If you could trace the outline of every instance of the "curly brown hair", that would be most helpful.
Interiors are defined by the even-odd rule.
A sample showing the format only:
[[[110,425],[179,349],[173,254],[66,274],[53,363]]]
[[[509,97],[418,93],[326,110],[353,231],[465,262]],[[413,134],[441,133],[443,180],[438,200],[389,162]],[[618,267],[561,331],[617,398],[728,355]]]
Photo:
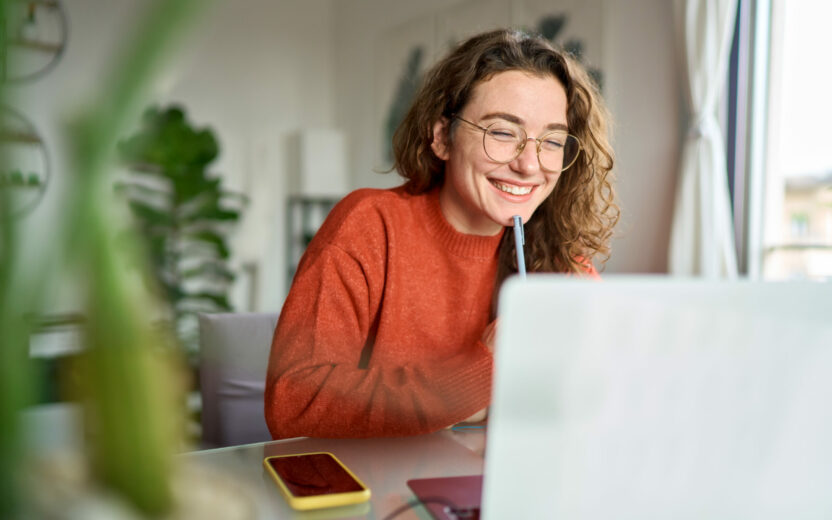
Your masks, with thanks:
[[[614,202],[614,191],[612,186],[614,157],[608,134],[610,117],[596,85],[584,68],[567,54],[555,49],[545,38],[514,30],[501,29],[476,35],[460,43],[428,72],[412,106],[393,136],[394,168],[407,180],[406,187],[412,193],[422,193],[441,185],[444,180],[445,162],[437,157],[431,148],[434,124],[442,118],[452,121],[448,134],[450,142],[457,123],[453,116],[462,112],[477,85],[503,71],[518,70],[539,76],[552,75],[565,88],[567,99],[567,121],[570,133],[578,137],[583,148],[575,164],[561,175],[552,193],[535,212],[525,226],[527,270],[531,272],[552,272],[583,273],[593,258],[600,255],[603,263],[609,256],[609,242],[619,217],[619,208]],[[517,269],[511,233],[505,233],[500,246],[497,285]]]

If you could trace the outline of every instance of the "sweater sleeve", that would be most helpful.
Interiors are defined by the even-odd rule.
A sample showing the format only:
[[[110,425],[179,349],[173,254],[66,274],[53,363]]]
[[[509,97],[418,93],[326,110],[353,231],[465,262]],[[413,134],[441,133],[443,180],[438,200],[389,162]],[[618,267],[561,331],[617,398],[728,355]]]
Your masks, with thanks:
[[[389,347],[402,350],[401,363],[370,363],[365,369],[358,366],[379,308],[378,280],[368,280],[368,273],[373,271],[364,262],[336,245],[329,244],[315,251],[302,263],[282,311],[274,337],[268,368],[265,402],[266,421],[274,439],[301,436],[328,437],[361,437],[411,435],[431,432],[463,420],[489,404],[493,357],[480,341],[440,363],[428,365],[419,362],[418,345],[394,345]]]

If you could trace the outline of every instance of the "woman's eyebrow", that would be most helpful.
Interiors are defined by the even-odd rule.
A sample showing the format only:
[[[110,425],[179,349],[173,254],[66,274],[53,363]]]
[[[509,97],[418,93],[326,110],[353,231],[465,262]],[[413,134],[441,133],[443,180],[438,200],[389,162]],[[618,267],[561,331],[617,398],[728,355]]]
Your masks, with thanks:
[[[523,120],[515,115],[503,112],[493,112],[495,113],[490,113],[483,116],[482,119],[503,119],[516,124],[520,125],[525,124]]]
[[[516,124],[521,126],[525,124],[524,120],[512,114],[503,112],[494,112],[482,116],[482,120],[495,119],[502,119]],[[546,126],[546,130],[559,130],[568,131],[568,126],[561,123],[551,123]]]

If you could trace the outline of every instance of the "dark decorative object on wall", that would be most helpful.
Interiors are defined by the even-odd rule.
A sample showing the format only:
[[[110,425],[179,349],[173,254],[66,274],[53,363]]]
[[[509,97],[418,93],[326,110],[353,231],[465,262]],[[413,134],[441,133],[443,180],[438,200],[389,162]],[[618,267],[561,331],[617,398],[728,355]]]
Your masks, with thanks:
[[[413,45],[409,50],[401,66],[401,71],[396,81],[391,103],[383,113],[386,114],[381,125],[381,157],[389,168],[393,164],[392,141],[394,132],[404,118],[423,79],[424,71],[430,64],[425,62],[427,52],[422,45]],[[565,36],[570,20],[569,13],[544,15],[539,18],[531,17],[530,20],[538,19],[535,27],[529,31],[541,35],[585,65],[588,72],[601,90],[603,90],[603,74],[601,70],[586,62],[585,49],[585,40]],[[457,43],[453,40],[444,42],[446,47],[451,48]],[[495,27],[503,25],[495,21]]]
[[[43,141],[31,122],[22,115],[9,107],[0,107],[0,155],[4,159],[3,167],[0,171],[0,190],[5,191],[3,200],[10,205],[8,214],[19,217],[31,212],[42,199],[50,179],[50,166],[49,155]]]
[[[18,82],[34,80],[46,74],[57,65],[63,55],[68,39],[68,26],[66,14],[60,0],[11,0],[6,2],[6,18],[0,21],[0,30],[4,31],[0,37],[0,79],[9,82]]]
[[[423,65],[424,49],[418,46],[411,49],[402,74],[398,81],[397,87],[385,123],[385,128],[383,134],[382,150],[385,150],[385,158],[391,165],[394,159],[391,146],[393,135],[396,129],[404,118],[412,102],[421,83],[423,75],[421,71]]]
[[[153,107],[144,112],[140,131],[119,144],[119,155],[130,170],[127,180],[117,183],[117,190],[125,194],[132,212],[145,239],[155,275],[151,285],[161,289],[172,307],[176,328],[189,353],[194,354],[197,348],[196,312],[232,311],[228,298],[228,291],[235,275],[227,264],[230,254],[227,237],[232,224],[239,220],[241,209],[246,201],[245,196],[222,189],[222,180],[207,173],[208,166],[218,155],[218,143],[211,129],[196,129],[189,124],[181,107],[171,107],[163,110]]]
[[[558,39],[563,29],[567,26],[569,19],[568,15],[563,14],[559,15],[551,15],[541,18],[537,27],[537,32],[556,45],[558,45],[580,62],[586,66],[588,72],[598,86],[599,90],[603,90],[603,74],[601,70],[595,67],[589,65],[584,62],[584,45],[582,41],[576,38],[569,38],[562,42]]]
[[[541,19],[538,24],[538,32],[546,38],[552,41],[554,41],[566,24],[568,17],[567,15],[553,15],[551,16],[547,16]]]

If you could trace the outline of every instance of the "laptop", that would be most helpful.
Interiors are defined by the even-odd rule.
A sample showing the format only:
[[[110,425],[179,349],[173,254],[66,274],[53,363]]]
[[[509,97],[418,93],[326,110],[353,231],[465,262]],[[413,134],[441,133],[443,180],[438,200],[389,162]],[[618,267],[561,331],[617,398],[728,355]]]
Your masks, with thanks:
[[[832,284],[726,282],[650,277],[606,277],[602,283],[554,275],[537,275],[508,281],[501,294],[493,400],[489,418],[481,517],[490,520],[512,518],[639,518],[832,518]]]
[[[832,518],[832,295],[830,284],[725,282],[651,277],[606,277],[602,284],[564,277],[540,275],[508,282],[501,296],[493,403],[489,419],[482,518]],[[482,476],[414,480],[408,483],[438,520],[479,517]]]

